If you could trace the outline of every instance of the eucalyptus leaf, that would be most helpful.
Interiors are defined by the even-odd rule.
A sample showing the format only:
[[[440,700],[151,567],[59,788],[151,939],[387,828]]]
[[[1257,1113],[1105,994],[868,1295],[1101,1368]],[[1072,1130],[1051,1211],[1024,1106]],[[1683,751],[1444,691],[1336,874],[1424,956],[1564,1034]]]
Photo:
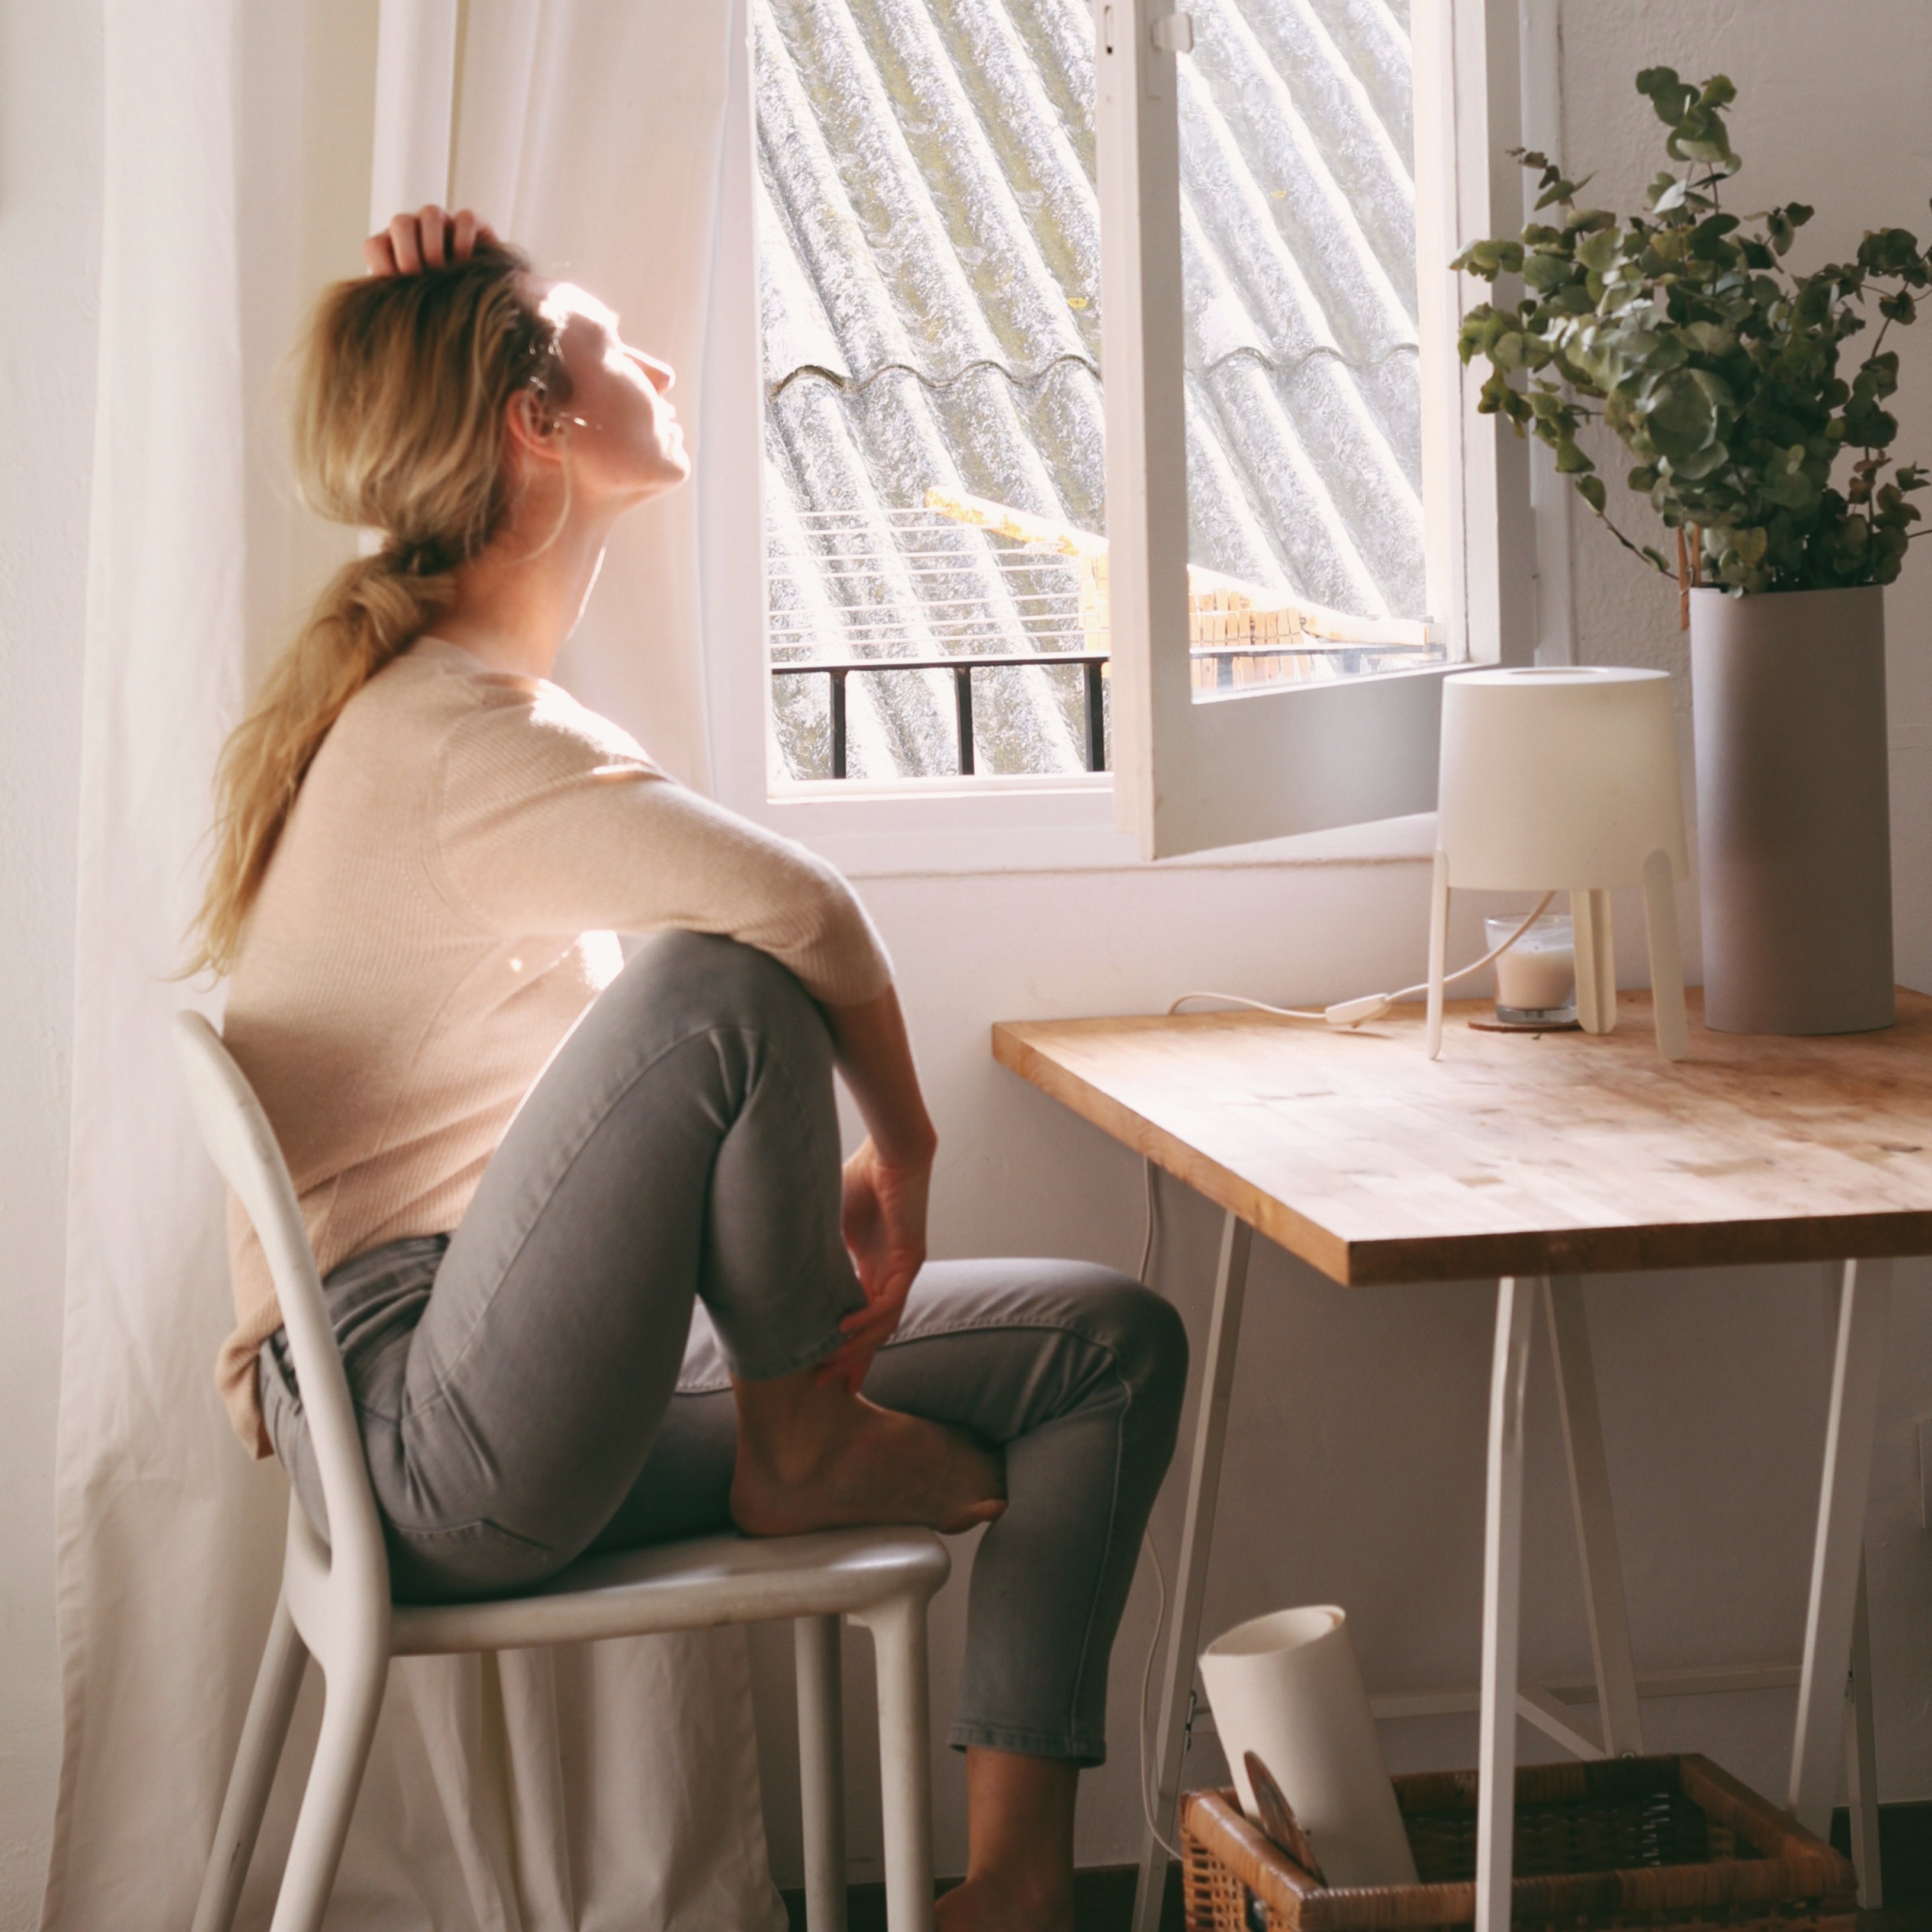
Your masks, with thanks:
[[[1562,286],[1570,277],[1572,266],[1565,256],[1558,252],[1540,249],[1526,256],[1522,272],[1526,285],[1534,293],[1546,295]]]
[[[1632,458],[1624,479],[1669,527],[1700,529],[1708,576],[1735,591],[1889,583],[1898,574],[1918,511],[1909,499],[1932,481],[1918,464],[1894,465],[1889,449],[1899,424],[1884,404],[1898,387],[1898,359],[1882,332],[1916,321],[1918,292],[1932,289],[1932,256],[1908,230],[1891,226],[1868,232],[1852,260],[1796,274],[1786,261],[1814,208],[1798,201],[1743,218],[1720,206],[1720,187],[1739,167],[1725,119],[1736,90],[1723,74],[1693,86],[1668,67],[1642,71],[1636,83],[1665,126],[1664,149],[1679,164],[1654,176],[1640,215],[1576,207],[1583,184],[1542,153],[1517,155],[1536,178],[1539,214],[1518,236],[1475,242],[1453,265],[1491,283],[1521,274],[1520,296],[1471,310],[1458,332],[1462,358],[1489,365],[1479,406],[1547,445],[1586,502],[1607,522],[1608,490],[1578,439],[1586,421],[1598,417]],[[1612,526],[1624,546],[1667,575],[1676,570],[1663,554]],[[1870,326],[1882,331],[1863,360],[1840,368],[1844,346]],[[1840,488],[1832,479],[1841,460],[1849,471]]]
[[[1726,355],[1737,346],[1736,334],[1722,323],[1706,320],[1687,323],[1677,333],[1679,338],[1697,352],[1714,357]]]
[[[1588,268],[1601,274],[1613,266],[1618,258],[1624,238],[1617,229],[1612,227],[1599,230],[1585,236],[1575,250],[1576,257]]]

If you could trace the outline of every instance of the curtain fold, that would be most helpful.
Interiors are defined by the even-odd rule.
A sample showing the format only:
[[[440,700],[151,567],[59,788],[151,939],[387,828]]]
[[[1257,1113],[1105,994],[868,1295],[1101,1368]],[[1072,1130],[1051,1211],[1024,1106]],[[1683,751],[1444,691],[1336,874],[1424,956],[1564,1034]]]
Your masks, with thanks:
[[[452,194],[531,253],[539,273],[582,284],[618,310],[626,339],[670,362],[678,374],[673,397],[700,464],[706,459],[704,394],[732,46],[746,33],[746,15],[740,4],[692,5],[675,0],[497,0],[470,10],[463,50]],[[688,487],[655,500],[619,524],[584,623],[560,659],[558,677],[586,703],[624,725],[675,776],[710,790],[701,640],[698,490]]]
[[[175,1010],[219,1000],[176,980],[205,857],[213,763],[242,698],[248,518],[243,394],[270,378],[247,364],[240,298],[271,254],[238,196],[238,106],[288,144],[278,167],[367,168],[298,112],[264,116],[259,92],[278,81],[242,64],[246,0],[105,0],[104,250],[82,731],[68,1271],[57,1484],[65,1747],[43,1922],[50,1932],[172,1932],[188,1923],[278,1582],[286,1484],[274,1464],[251,1465],[232,1438],[212,1382],[212,1360],[230,1318],[220,1189],[189,1118],[169,1037]],[[767,1870],[742,1634],[722,1632],[397,1665],[328,1921],[331,1928],[609,1932],[645,1925],[778,1932],[784,1921]],[[702,347],[731,9],[494,0],[469,9],[454,136],[458,178],[490,156],[489,212],[508,232],[614,302],[642,339],[696,370]],[[567,675],[686,776],[705,776],[694,516],[686,492],[615,552]],[[265,1926],[311,1742],[319,1689],[312,1671],[239,1922]],[[291,609],[314,587],[290,583]]]
[[[57,1466],[57,1591],[62,1636],[64,1745],[46,1922],[76,1929],[161,1923],[157,1900],[192,1898],[197,1847],[210,1840],[226,1742],[238,1727],[241,1705],[276,1568],[266,1551],[281,1511],[275,1480],[224,1445],[208,1400],[206,1359],[223,1330],[224,1250],[218,1196],[182,1095],[169,1034],[199,851],[208,816],[208,773],[238,695],[242,582],[240,357],[231,100],[236,0],[188,0],[165,11],[111,0],[104,7],[103,255],[83,694],[67,1295]]]

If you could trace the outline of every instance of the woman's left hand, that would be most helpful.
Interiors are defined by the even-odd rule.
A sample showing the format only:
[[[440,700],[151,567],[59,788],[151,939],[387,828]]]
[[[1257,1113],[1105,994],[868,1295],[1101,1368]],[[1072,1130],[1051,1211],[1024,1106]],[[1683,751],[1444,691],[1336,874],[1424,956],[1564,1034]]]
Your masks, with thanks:
[[[884,1157],[869,1137],[844,1164],[842,1231],[866,1296],[868,1306],[846,1318],[840,1326],[846,1339],[836,1353],[820,1366],[820,1382],[841,1379],[856,1394],[878,1350],[898,1327],[910,1286],[926,1257],[926,1228],[932,1160],[896,1162]]]

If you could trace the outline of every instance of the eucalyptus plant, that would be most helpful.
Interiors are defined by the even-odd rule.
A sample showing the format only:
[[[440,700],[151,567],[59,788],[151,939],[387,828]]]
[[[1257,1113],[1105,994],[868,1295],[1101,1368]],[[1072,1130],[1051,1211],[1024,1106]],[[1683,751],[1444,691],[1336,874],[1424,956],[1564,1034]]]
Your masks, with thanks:
[[[1664,147],[1672,164],[1651,182],[1646,214],[1629,217],[1577,205],[1585,188],[1539,152],[1514,151],[1539,181],[1537,215],[1516,238],[1478,241],[1453,264],[1491,283],[1520,274],[1522,299],[1486,302],[1466,315],[1458,345],[1465,364],[1480,355],[1490,365],[1479,406],[1537,437],[1623,545],[1672,578],[1682,575],[1686,531],[1694,578],[1744,592],[1885,584],[1897,578],[1920,512],[1907,500],[1929,480],[1918,465],[1895,465],[1890,450],[1899,424],[1886,406],[1898,386],[1898,356],[1884,345],[1891,328],[1915,320],[1918,295],[1932,284],[1932,254],[1900,227],[1867,232],[1853,260],[1796,274],[1785,259],[1814,209],[1798,202],[1742,218],[1721,206],[1721,188],[1740,169],[1724,122],[1736,90],[1722,74],[1694,87],[1668,68],[1651,68],[1635,82],[1668,130]],[[1608,517],[1606,483],[1577,439],[1583,423],[1599,418],[1636,460],[1625,480],[1678,535],[1679,565],[1626,535]],[[1845,344],[1867,328],[1868,304],[1880,319],[1876,338],[1846,380]]]

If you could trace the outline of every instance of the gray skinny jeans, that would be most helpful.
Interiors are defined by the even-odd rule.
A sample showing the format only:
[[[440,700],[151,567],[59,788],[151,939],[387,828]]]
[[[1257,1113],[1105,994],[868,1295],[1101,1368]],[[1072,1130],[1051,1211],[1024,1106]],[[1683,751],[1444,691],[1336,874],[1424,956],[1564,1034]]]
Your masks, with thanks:
[[[792,976],[766,956],[724,939],[676,932],[644,947],[565,1041],[513,1121],[455,1232],[392,1243],[334,1269],[324,1286],[362,1427],[399,1598],[446,1600],[526,1588],[584,1553],[728,1529],[736,1427],[729,1376],[766,1379],[823,1360],[838,1345],[838,1322],[864,1300],[839,1234],[840,1160],[830,1037],[821,1014]],[[1005,1450],[1010,1506],[986,1532],[973,1566],[965,1672],[952,1742],[1095,1763],[1104,1760],[1107,1665],[1148,1516],[1172,1452],[1186,1373],[1187,1340],[1172,1308],[1130,1278],[1094,1264],[1046,1259],[930,1262],[864,1388],[881,1405],[962,1426]],[[269,1432],[306,1510],[326,1529],[321,1492],[284,1334],[261,1350],[259,1382]]]

